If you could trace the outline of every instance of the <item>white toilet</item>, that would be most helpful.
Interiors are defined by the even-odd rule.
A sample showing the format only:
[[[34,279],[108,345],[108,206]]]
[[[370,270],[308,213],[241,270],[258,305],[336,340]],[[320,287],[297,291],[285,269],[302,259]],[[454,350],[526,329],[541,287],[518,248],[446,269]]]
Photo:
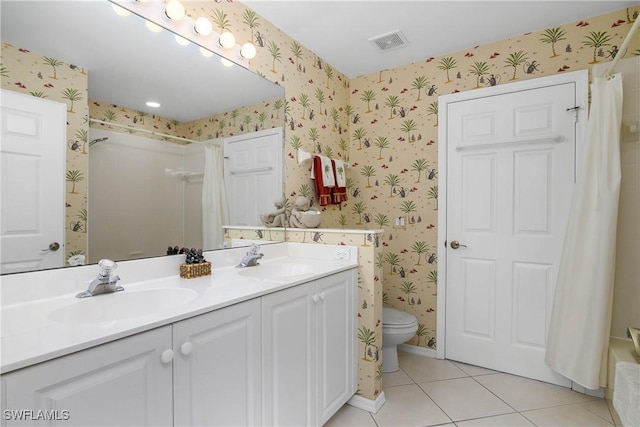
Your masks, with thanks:
[[[418,327],[418,323],[415,316],[401,310],[389,307],[383,306],[382,327],[383,334],[382,351],[383,362],[382,369],[382,373],[394,372],[399,369],[397,350],[397,346],[411,339],[415,334]]]

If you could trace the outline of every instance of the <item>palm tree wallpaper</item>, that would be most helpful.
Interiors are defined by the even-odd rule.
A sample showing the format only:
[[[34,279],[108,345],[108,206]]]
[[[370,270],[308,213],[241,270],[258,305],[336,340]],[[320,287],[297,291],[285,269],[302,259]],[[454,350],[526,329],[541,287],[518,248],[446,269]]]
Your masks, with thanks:
[[[253,41],[259,51],[248,67],[255,73],[282,86],[287,93],[284,101],[275,100],[204,119],[187,127],[162,120],[160,125],[194,139],[237,134],[274,126],[285,126],[285,193],[290,204],[299,194],[313,192],[308,165],[299,165],[295,156],[297,148],[348,160],[352,166],[346,170],[349,199],[341,204],[323,207],[323,228],[345,229],[344,235],[303,231],[288,232],[287,239],[310,242],[359,245],[361,263],[358,300],[359,381],[358,392],[364,398],[375,400],[381,389],[379,350],[381,346],[381,323],[383,295],[388,304],[414,314],[418,318],[419,330],[410,343],[429,349],[437,347],[436,327],[438,156],[438,96],[570,71],[588,69],[595,63],[611,60],[640,10],[636,7],[522,35],[487,45],[479,46],[351,79],[238,1],[210,1],[186,2],[190,16],[217,16],[235,34],[237,42]],[[75,138],[89,112],[85,73],[45,57],[3,44],[0,65],[3,88],[64,101],[71,110],[68,137]],[[81,209],[86,209],[86,180],[68,182],[68,192],[74,184],[77,194],[67,194],[68,222],[76,224],[92,214],[80,215]],[[80,140],[77,150],[67,147],[67,169],[87,175],[87,156]],[[86,233],[69,231],[67,252],[86,250]],[[101,106],[99,115],[120,121],[123,115],[117,108]],[[385,229],[382,234],[366,233],[355,237],[346,230],[355,228]],[[640,55],[640,40],[635,39],[626,55]],[[137,117],[138,123],[153,123],[154,117]],[[131,121],[136,112],[126,112]]]

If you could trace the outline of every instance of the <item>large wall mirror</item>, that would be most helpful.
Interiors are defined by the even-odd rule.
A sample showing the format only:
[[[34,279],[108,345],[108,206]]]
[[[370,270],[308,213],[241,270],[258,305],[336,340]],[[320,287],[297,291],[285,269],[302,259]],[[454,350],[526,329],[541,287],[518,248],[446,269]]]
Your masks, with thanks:
[[[157,134],[173,134],[203,141],[266,129],[257,118],[238,117],[232,113],[244,107],[284,103],[284,89],[236,64],[224,64],[221,58],[192,43],[182,46],[177,43],[174,34],[166,30],[151,31],[143,18],[135,15],[119,16],[108,1],[3,1],[1,5],[1,36],[3,44],[42,55],[55,72],[55,60],[63,61],[65,67],[80,67],[88,79],[88,94],[78,93],[75,102],[89,104],[88,115],[82,114],[82,120],[96,119],[108,123],[87,123],[88,135],[83,142],[66,132],[72,157],[84,151],[88,197],[85,223],[76,218],[67,218],[65,227],[88,234],[89,263],[108,256],[119,260],[164,255],[168,245],[202,247],[202,240],[192,226],[202,219],[197,213],[194,220],[175,214],[176,209],[200,210],[201,197],[197,184],[204,158],[197,143],[163,137]],[[137,241],[158,240],[156,253],[131,251],[127,254],[100,253],[97,235],[113,233],[126,223],[144,224],[157,220],[163,212],[171,212],[177,222],[172,225],[161,224],[163,232],[144,235],[142,224],[136,227]],[[123,179],[114,179],[126,159],[119,160],[117,152],[131,142],[119,140],[131,137],[138,151],[134,163],[140,171],[153,170],[158,176],[154,179],[127,178],[127,188],[122,187]],[[90,227],[92,210],[101,206],[115,206],[126,214],[96,231]],[[136,194],[152,195],[161,205],[144,212],[130,207],[134,187]],[[128,117],[127,126],[151,129],[155,134],[123,130],[116,121],[110,126],[110,113]],[[182,152],[184,162],[171,167],[157,159],[172,151]],[[145,101],[158,101],[161,105],[160,109],[146,106]],[[67,155],[67,174],[74,169]],[[22,81],[10,69],[11,81]],[[187,127],[188,123],[198,123],[197,129]],[[225,117],[223,126],[214,117]],[[167,182],[172,186],[168,191],[162,190]],[[62,87],[65,83],[61,77],[57,82]],[[159,117],[165,120],[152,126]],[[132,156],[127,155],[128,163],[132,163]],[[161,156],[151,155],[157,149]],[[266,127],[275,126],[273,119]],[[232,217],[228,225],[235,225]],[[218,247],[203,247],[208,250]]]

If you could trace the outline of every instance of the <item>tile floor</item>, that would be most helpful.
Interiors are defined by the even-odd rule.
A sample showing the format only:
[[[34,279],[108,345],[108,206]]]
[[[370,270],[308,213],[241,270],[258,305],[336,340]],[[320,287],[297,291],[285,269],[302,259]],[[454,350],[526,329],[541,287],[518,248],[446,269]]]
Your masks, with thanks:
[[[351,426],[372,427],[399,426],[538,426],[614,426],[613,420],[605,400],[581,394],[565,388],[469,365],[399,352],[400,370],[394,373],[383,374],[383,386],[386,402],[377,415],[346,405],[326,423],[324,427]]]

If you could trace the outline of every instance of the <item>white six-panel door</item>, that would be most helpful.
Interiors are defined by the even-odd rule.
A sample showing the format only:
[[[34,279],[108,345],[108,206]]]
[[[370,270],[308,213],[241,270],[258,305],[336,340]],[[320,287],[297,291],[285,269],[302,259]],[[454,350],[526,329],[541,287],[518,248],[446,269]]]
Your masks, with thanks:
[[[264,213],[271,212],[275,209],[274,202],[283,196],[283,170],[282,159],[283,154],[282,127],[230,137],[224,139],[224,154],[225,160],[224,167],[225,187],[227,194],[231,224],[249,226],[263,226],[258,215]]]
[[[574,182],[576,159],[576,112],[570,109],[576,106],[576,86],[573,82],[548,84],[535,89],[520,90],[516,87],[512,93],[497,94],[447,104],[446,261],[446,325],[445,354],[446,358],[567,386],[570,382],[552,371],[543,361],[557,273]]]
[[[1,134],[0,157],[1,183],[1,273],[15,273],[64,266],[64,216],[65,212],[64,197],[64,173],[66,154],[66,104],[60,103],[2,89],[0,107],[0,126]]]

